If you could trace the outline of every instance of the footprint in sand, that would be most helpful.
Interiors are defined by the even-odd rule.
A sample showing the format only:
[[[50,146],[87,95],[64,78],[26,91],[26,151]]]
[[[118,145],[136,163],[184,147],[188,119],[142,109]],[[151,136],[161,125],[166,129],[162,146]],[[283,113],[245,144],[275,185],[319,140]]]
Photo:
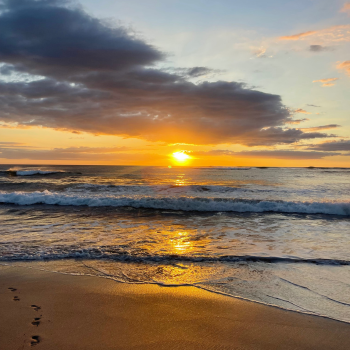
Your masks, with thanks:
[[[18,289],[10,287],[8,289],[12,291],[13,292],[14,292]]]
[[[37,335],[33,336],[32,335],[31,346],[37,345],[40,341],[41,340],[39,336]]]
[[[31,305],[32,308],[36,311],[40,310],[42,308],[39,306],[35,305]]]
[[[34,318],[34,319],[31,323],[33,324],[31,325],[38,326],[39,326],[41,317],[37,317],[39,318]]]
[[[16,296],[12,299],[15,301],[20,301],[20,298],[17,296]]]

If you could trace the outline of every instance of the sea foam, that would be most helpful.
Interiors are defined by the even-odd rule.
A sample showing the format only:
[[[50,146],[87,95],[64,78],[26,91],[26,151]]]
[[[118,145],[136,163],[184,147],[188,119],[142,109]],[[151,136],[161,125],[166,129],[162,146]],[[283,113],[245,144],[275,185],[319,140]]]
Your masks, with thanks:
[[[11,192],[11,193],[0,191],[0,203],[5,203],[23,205],[44,204],[51,205],[74,206],[88,206],[92,207],[96,206],[127,207],[157,209],[189,211],[210,212],[272,212],[289,213],[312,214],[325,214],[350,216],[350,201],[316,201],[312,202],[271,200],[261,200],[234,198],[210,198],[188,197],[168,197],[146,196],[122,196],[102,194],[93,194],[52,192],[45,190],[46,191],[26,192]]]

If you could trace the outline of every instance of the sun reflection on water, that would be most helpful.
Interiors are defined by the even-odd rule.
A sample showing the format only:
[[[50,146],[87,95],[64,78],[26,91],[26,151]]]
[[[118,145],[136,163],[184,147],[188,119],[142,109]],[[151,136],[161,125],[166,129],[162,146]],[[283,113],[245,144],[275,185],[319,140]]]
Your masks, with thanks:
[[[184,231],[179,231],[175,233],[174,233],[173,237],[169,239],[170,242],[172,246],[174,254],[175,253],[179,253],[183,254],[191,252],[193,249],[193,243],[189,240],[189,236],[188,232]]]

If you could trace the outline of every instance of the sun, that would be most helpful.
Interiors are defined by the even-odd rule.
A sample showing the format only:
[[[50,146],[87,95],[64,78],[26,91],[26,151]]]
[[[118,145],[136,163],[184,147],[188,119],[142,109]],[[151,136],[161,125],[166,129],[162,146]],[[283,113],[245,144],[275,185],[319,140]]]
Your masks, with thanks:
[[[183,162],[187,160],[191,159],[191,157],[182,151],[177,151],[172,154],[172,157],[176,159],[176,161],[181,162]]]

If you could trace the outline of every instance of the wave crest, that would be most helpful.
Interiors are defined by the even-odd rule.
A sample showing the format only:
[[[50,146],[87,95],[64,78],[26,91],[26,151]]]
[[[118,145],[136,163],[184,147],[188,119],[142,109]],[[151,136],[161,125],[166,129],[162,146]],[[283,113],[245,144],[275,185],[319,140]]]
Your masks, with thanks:
[[[188,197],[166,197],[140,196],[117,196],[102,194],[84,194],[52,192],[45,190],[46,191],[26,192],[0,192],[0,203],[27,205],[40,204],[70,206],[96,206],[127,207],[157,209],[208,212],[270,212],[289,213],[312,214],[324,214],[350,216],[350,202],[342,201],[300,202],[295,201],[242,199],[238,198],[210,198]]]

